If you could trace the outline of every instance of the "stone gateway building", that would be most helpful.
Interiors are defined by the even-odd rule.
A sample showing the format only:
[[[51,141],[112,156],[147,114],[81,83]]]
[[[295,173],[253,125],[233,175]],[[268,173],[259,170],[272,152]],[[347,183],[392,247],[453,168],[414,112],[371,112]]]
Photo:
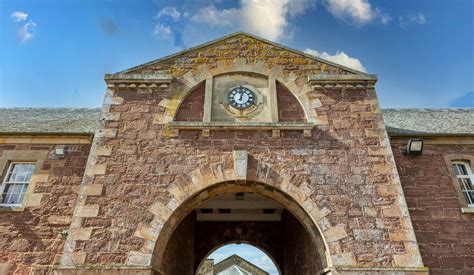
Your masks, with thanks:
[[[269,273],[265,271],[244,259],[234,254],[223,260],[215,264],[213,259],[207,259],[203,261],[197,271],[197,275],[269,275]]]
[[[228,243],[239,242],[251,244],[265,251],[283,274],[474,274],[474,175],[474,109],[437,109],[380,110],[374,87],[378,77],[350,69],[244,33],[235,34],[105,77],[107,88],[102,109],[0,109],[0,133],[1,204],[0,211],[0,274],[137,274],[192,275],[212,251]]]

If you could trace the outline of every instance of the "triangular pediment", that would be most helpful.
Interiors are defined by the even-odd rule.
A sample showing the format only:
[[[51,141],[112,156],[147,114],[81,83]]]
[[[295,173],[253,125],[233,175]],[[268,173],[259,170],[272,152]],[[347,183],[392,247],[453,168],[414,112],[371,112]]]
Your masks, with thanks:
[[[178,76],[186,71],[191,70],[203,65],[211,67],[218,62],[232,62],[240,58],[245,58],[248,63],[262,61],[268,66],[276,65],[280,65],[289,70],[296,70],[295,69],[305,70],[307,75],[329,74],[340,75],[348,74],[351,75],[366,75],[365,73],[325,60],[265,39],[243,32],[237,32],[218,39],[175,53],[117,73],[116,75],[133,74],[151,74],[166,71],[170,73],[174,76]]]
[[[244,275],[251,274],[269,274],[257,266],[246,260],[237,255],[234,254],[221,261],[215,265],[215,269],[218,274],[226,275],[235,274],[240,274]]]

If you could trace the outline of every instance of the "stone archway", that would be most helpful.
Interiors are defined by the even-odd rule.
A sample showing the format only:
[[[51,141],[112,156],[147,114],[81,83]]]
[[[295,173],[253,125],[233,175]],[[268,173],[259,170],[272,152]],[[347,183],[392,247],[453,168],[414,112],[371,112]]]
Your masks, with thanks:
[[[327,258],[326,246],[317,226],[309,214],[289,195],[269,185],[257,182],[225,181],[211,186],[195,194],[180,205],[170,216],[163,226],[156,243],[152,260],[153,269],[160,274],[186,274],[195,272],[200,262],[210,250],[216,246],[233,241],[255,243],[269,251],[287,251],[294,256],[297,250],[305,250],[299,257],[305,257],[304,253],[314,250],[315,254],[307,254],[306,258],[300,258],[299,266],[310,273],[315,273],[329,266]],[[263,222],[234,222],[207,224],[196,224],[196,209],[205,202],[224,194],[235,194],[237,193],[259,194],[277,202],[283,207],[282,220],[278,223],[270,224]],[[282,269],[284,274],[306,274],[294,270],[296,265],[293,260],[298,257],[291,258],[287,255],[269,252]],[[262,236],[271,232],[275,233],[273,247],[271,245],[270,240],[258,240]],[[193,259],[191,268],[191,262],[184,264],[183,259]],[[295,242],[300,242],[299,246],[290,246]],[[211,234],[222,234],[213,238]],[[291,271],[285,272],[284,266]],[[180,261],[175,261],[180,257]]]

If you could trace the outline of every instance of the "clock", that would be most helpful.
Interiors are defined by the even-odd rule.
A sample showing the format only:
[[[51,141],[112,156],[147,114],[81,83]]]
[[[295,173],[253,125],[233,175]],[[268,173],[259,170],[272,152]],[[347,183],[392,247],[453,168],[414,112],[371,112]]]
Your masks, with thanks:
[[[241,86],[240,86],[230,89],[228,96],[228,100],[230,105],[235,108],[241,110],[246,109],[254,105],[255,103],[255,94],[249,88]]]

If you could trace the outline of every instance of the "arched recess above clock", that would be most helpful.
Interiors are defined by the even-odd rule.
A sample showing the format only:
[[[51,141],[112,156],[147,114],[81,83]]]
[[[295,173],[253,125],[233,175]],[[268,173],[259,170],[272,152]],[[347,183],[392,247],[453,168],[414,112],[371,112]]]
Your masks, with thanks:
[[[277,103],[278,109],[278,118],[279,122],[306,122],[305,112],[303,108],[298,100],[290,90],[286,88],[283,84],[276,80]]]
[[[307,118],[307,111],[298,97],[283,83],[273,76],[247,71],[231,71],[209,76],[203,81],[197,83],[191,88],[177,93],[185,94],[184,97],[174,99],[176,103],[174,119],[169,124],[176,134],[181,130],[201,130],[208,135],[210,130],[273,130],[272,136],[279,136],[280,130],[303,130],[306,137],[311,135],[311,129],[316,125]],[[188,81],[185,86],[190,87]]]
[[[179,122],[181,121],[196,122],[201,121],[206,123],[221,122],[237,123],[241,124],[258,123],[276,123],[280,122],[289,123],[305,123],[307,121],[304,109],[300,102],[288,88],[277,80],[261,74],[246,72],[229,72],[213,76],[201,82],[194,87],[190,89],[186,96],[178,103],[177,110],[173,121]]]
[[[204,110],[205,88],[205,80],[194,87],[188,94],[180,103],[174,121],[192,121],[199,122],[203,121]]]

